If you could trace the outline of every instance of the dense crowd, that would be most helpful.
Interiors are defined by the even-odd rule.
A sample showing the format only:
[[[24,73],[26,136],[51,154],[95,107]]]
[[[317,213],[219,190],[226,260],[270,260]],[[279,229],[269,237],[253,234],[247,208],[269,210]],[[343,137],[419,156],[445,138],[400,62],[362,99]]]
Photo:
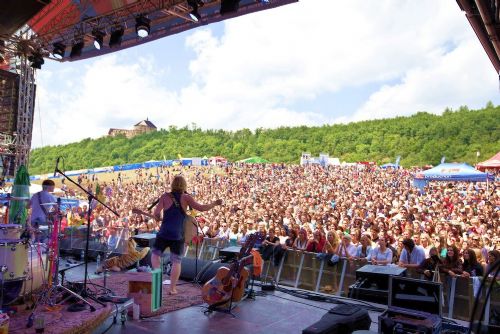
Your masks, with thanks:
[[[317,253],[333,262],[338,257],[381,264],[396,264],[419,269],[430,278],[436,265],[440,265],[441,271],[451,275],[475,276],[481,274],[489,264],[500,258],[500,190],[499,183],[432,183],[422,192],[412,186],[413,174],[409,169],[385,170],[371,166],[337,167],[273,165],[269,164],[220,167],[180,167],[137,170],[134,177],[124,178],[123,173],[115,173],[112,182],[100,182],[96,176],[80,176],[79,182],[94,192],[98,182],[100,195],[108,205],[119,213],[118,218],[99,204],[93,212],[91,219],[94,229],[101,230],[107,235],[124,226],[137,233],[158,231],[159,223],[145,216],[132,213],[134,207],[145,211],[164,191],[168,191],[172,177],[180,173],[186,177],[189,191],[198,202],[206,203],[222,197],[224,204],[196,218],[205,237],[226,239],[233,244],[242,244],[250,233],[259,232],[266,238],[259,241],[264,257],[273,257],[277,264],[285,249],[294,249]],[[85,222],[86,207],[68,210],[66,225],[78,225]]]

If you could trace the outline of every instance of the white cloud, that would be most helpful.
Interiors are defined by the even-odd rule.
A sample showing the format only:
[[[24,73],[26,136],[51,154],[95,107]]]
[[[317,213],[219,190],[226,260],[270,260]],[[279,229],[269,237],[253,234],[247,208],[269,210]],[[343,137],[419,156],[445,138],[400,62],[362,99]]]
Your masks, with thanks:
[[[472,30],[455,2],[428,0],[333,1],[329,0],[303,0],[295,4],[226,21],[223,35],[218,39],[209,27],[196,29],[186,37],[187,52],[195,52],[189,64],[190,83],[173,91],[163,87],[162,77],[174,80],[170,66],[160,55],[149,55],[129,64],[125,59],[126,51],[87,62],[84,68],[47,72],[41,71],[38,95],[40,99],[44,144],[66,143],[84,138],[103,136],[110,127],[128,127],[147,116],[159,127],[195,123],[204,128],[234,129],[321,123],[407,115],[422,110],[438,112],[449,106],[454,108],[467,103],[471,107],[481,107],[489,100],[495,100],[497,93],[496,75]],[[341,93],[366,85],[380,85],[353,114],[327,115],[335,106],[324,105],[325,113],[312,113],[306,104],[320,95]],[[55,77],[65,79],[66,89],[52,92],[48,83]],[[34,144],[40,146],[39,131],[35,121]]]
[[[497,93],[497,79],[488,62],[478,63],[477,59],[483,56],[484,51],[476,46],[476,41],[467,41],[462,43],[451,52],[440,57],[429,65],[411,69],[406,72],[400,83],[392,85],[384,85],[378,91],[371,95],[364,105],[352,116],[350,120],[361,120],[377,118],[385,118],[411,114],[417,111],[426,111],[440,114],[446,107],[456,107],[463,105],[481,107]],[[477,64],[475,67],[470,64]]]

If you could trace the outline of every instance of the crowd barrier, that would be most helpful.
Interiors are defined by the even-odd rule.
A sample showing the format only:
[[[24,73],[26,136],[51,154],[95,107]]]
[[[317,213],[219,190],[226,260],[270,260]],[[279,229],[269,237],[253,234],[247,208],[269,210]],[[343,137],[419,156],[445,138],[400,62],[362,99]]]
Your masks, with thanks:
[[[287,250],[281,259],[279,265],[275,266],[273,259],[264,262],[263,267],[262,281],[273,281],[281,285],[317,292],[327,293],[347,297],[350,287],[356,280],[356,270],[367,264],[366,262],[356,261],[350,261],[344,258],[334,265],[326,259],[321,259],[314,253],[292,250]],[[443,299],[442,312],[445,317],[466,321],[470,319],[475,298],[473,278],[452,277],[442,274],[441,279],[443,286]],[[203,242],[198,248],[198,258],[205,260],[218,260],[220,250],[230,245],[227,240],[205,238]],[[483,291],[480,306],[486,303],[485,322],[489,323],[492,316],[491,310],[500,307],[500,290],[499,283],[495,283],[494,288],[489,299],[485,301],[485,295]],[[406,270],[406,276],[412,278],[422,278],[421,274],[413,270]],[[186,247],[186,256],[194,257],[196,253],[195,246]]]

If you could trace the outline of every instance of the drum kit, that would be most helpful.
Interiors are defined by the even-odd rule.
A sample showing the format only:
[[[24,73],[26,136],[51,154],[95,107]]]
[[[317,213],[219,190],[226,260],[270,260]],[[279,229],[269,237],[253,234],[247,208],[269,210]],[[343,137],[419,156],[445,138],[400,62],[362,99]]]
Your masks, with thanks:
[[[22,238],[23,231],[24,227],[19,224],[6,224],[0,224],[0,285],[1,289],[0,302],[0,308],[11,303],[18,298],[24,284],[28,279],[30,274],[29,269],[28,257],[29,249],[29,244],[28,240]],[[29,198],[19,197],[10,197],[9,200],[29,200]],[[6,217],[8,216],[8,212],[6,212]]]
[[[48,225],[33,229],[28,228],[25,224],[0,224],[0,310],[12,304],[22,297],[32,294],[37,290],[32,314],[33,316],[38,306],[43,304],[53,306],[59,301],[59,292],[64,292],[77,298],[91,306],[85,299],[60,284],[58,278],[59,272],[58,268],[59,262],[59,244],[60,228],[62,215],[58,203],[41,203],[41,205],[50,208],[47,219]],[[32,242],[30,235],[36,236],[42,234],[48,236],[49,240],[46,245]],[[29,197],[10,197],[8,200],[29,201]]]

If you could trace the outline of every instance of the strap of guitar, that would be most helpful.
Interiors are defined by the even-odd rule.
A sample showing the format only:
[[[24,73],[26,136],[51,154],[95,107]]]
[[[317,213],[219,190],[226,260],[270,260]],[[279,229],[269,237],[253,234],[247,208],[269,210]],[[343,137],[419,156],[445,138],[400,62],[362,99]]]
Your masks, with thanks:
[[[168,195],[171,199],[173,202],[175,207],[179,209],[184,215],[188,215],[186,213],[180,204],[172,193],[168,193]]]
[[[180,204],[172,193],[168,193],[168,195],[171,199],[173,202],[175,207],[181,211],[184,216],[184,220],[185,219],[187,215]],[[182,234],[184,240],[185,226],[184,222],[183,220],[182,229],[183,227]]]

